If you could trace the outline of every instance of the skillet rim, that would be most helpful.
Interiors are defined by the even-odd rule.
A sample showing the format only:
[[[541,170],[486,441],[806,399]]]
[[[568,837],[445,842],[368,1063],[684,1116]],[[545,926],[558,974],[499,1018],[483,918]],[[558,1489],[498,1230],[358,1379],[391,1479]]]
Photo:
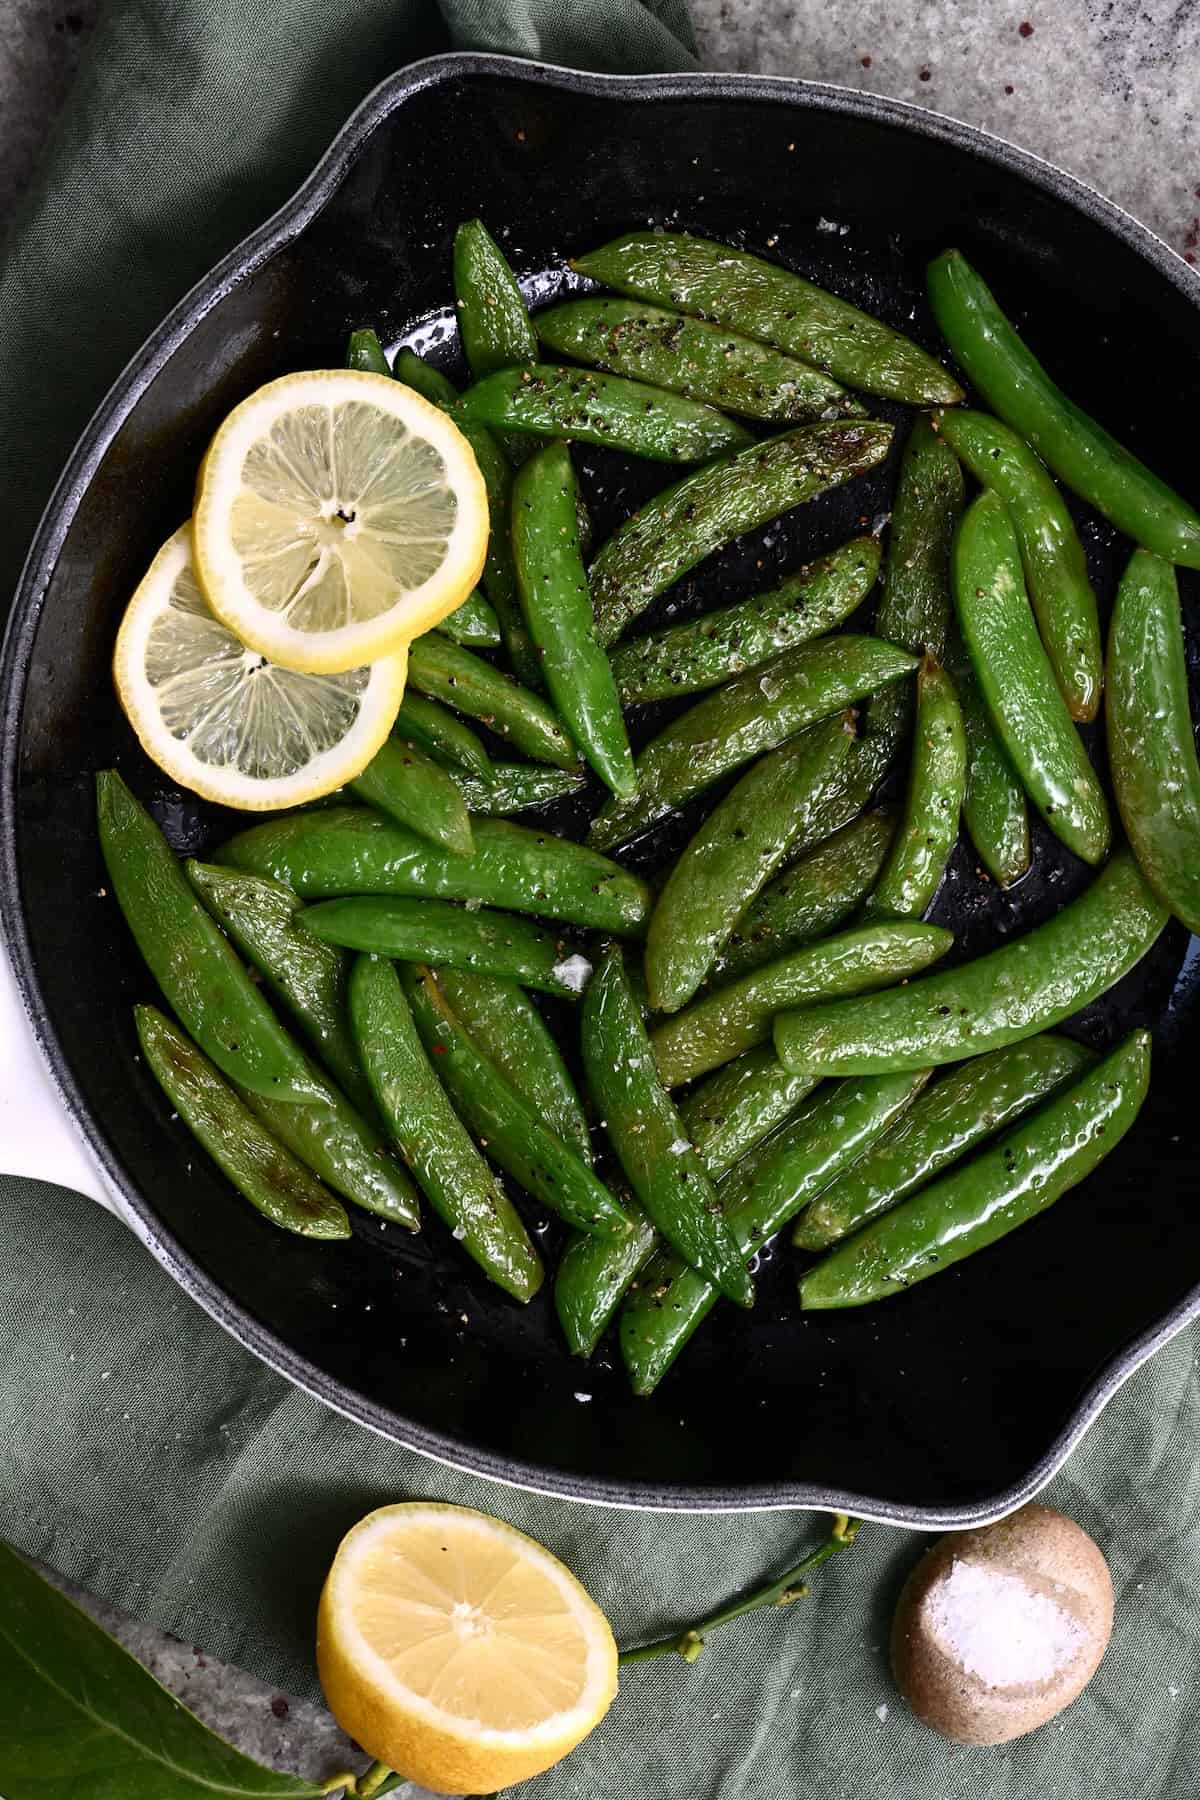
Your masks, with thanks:
[[[742,98],[881,122],[959,147],[1014,174],[1089,217],[1144,258],[1200,311],[1200,276],[1147,227],[1076,176],[976,126],[904,101],[830,84],[783,77],[698,72],[626,76],[583,72],[520,58],[478,52],[453,52],[424,59],[387,77],[362,100],[294,195],[228,253],[182,297],[124,367],[85,427],[46,506],[16,587],[0,658],[0,917],[26,1016],[64,1106],[121,1204],[121,1217],[159,1264],[213,1319],[270,1368],[353,1421],[434,1461],[517,1488],[579,1502],[642,1510],[677,1511],[827,1510],[929,1531],[989,1524],[1033,1498],[1059,1469],[1124,1381],[1200,1313],[1200,1280],[1163,1318],[1116,1352],[1082,1394],[1063,1428],[1023,1478],[996,1494],[959,1506],[918,1506],[820,1484],[791,1481],[740,1486],[695,1486],[583,1477],[479,1449],[369,1401],[298,1355],[229,1296],[193,1262],[131,1181],[81,1094],[45,1007],[24,918],[16,846],[18,762],[26,667],[46,596],[66,535],[91,481],[117,433],[168,358],[226,293],[307,229],[332,199],[359,150],[392,112],[423,91],[469,77],[495,78],[642,103],[681,98]]]

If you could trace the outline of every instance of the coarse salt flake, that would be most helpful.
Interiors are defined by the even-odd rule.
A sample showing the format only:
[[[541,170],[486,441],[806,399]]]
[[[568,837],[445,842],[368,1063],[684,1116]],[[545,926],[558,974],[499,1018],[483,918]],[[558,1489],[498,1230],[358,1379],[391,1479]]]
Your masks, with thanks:
[[[926,1621],[936,1644],[967,1673],[975,1675],[990,1688],[1005,1688],[1036,1684],[1048,1680],[1074,1661],[1086,1640],[1082,1626],[1048,1595],[1034,1591],[1019,1577],[982,1563],[956,1559],[947,1573],[932,1588],[925,1603]]]
[[[582,955],[574,954],[555,964],[552,973],[556,981],[573,993],[582,993],[592,973],[592,964]]]

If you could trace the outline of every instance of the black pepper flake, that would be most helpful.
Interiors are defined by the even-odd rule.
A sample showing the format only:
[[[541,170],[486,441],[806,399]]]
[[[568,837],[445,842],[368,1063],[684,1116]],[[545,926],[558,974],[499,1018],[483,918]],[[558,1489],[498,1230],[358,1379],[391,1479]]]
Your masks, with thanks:
[[[1021,23],[1018,28],[1019,35],[1023,38],[1028,38],[1032,36],[1034,32],[1034,27],[1030,21],[1026,20]]]

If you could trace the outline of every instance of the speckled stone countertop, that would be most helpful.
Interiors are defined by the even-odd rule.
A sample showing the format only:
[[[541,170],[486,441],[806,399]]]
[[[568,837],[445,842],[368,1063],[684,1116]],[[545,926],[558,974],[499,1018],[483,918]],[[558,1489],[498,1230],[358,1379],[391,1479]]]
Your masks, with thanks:
[[[1089,181],[1154,229],[1191,262],[1200,251],[1200,8],[1184,0],[900,0],[690,0],[705,67],[803,77],[874,91],[939,110],[1009,138]],[[246,1674],[80,1596],[153,1672],[226,1737],[262,1760],[315,1777],[354,1763],[350,1748],[321,1709],[272,1690]],[[0,222],[7,218],[25,185],[69,85],[103,0],[0,0]]]

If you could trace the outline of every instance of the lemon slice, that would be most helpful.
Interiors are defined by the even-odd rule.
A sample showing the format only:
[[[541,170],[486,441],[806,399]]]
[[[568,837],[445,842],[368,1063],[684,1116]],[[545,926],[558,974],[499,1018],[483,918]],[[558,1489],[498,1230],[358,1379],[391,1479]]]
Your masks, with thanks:
[[[361,371],[334,370],[292,374],[265,385],[232,411],[213,438],[201,470],[194,523],[198,577],[214,612],[244,643],[282,666],[310,673],[342,672],[391,653],[444,618],[470,594],[482,569],[488,536],[487,494],[470,446],[451,420],[417,393],[388,377]]]
[[[337,675],[305,675],[280,668],[244,646],[211,612],[197,582],[192,559],[190,526],[183,527],[158,553],[127,607],[117,637],[113,669],[119,700],[148,756],[177,782],[210,800],[242,810],[268,810],[309,802],[359,775],[389,735],[404,689],[408,650]]]
[[[319,1603],[317,1665],[327,1701],[338,1722],[371,1756],[407,1777],[441,1793],[492,1793],[546,1769],[573,1748],[603,1717],[617,1689],[617,1651],[609,1623],[570,1571],[543,1547],[502,1522],[471,1509],[422,1502],[382,1507],[356,1525],[340,1544]]]

